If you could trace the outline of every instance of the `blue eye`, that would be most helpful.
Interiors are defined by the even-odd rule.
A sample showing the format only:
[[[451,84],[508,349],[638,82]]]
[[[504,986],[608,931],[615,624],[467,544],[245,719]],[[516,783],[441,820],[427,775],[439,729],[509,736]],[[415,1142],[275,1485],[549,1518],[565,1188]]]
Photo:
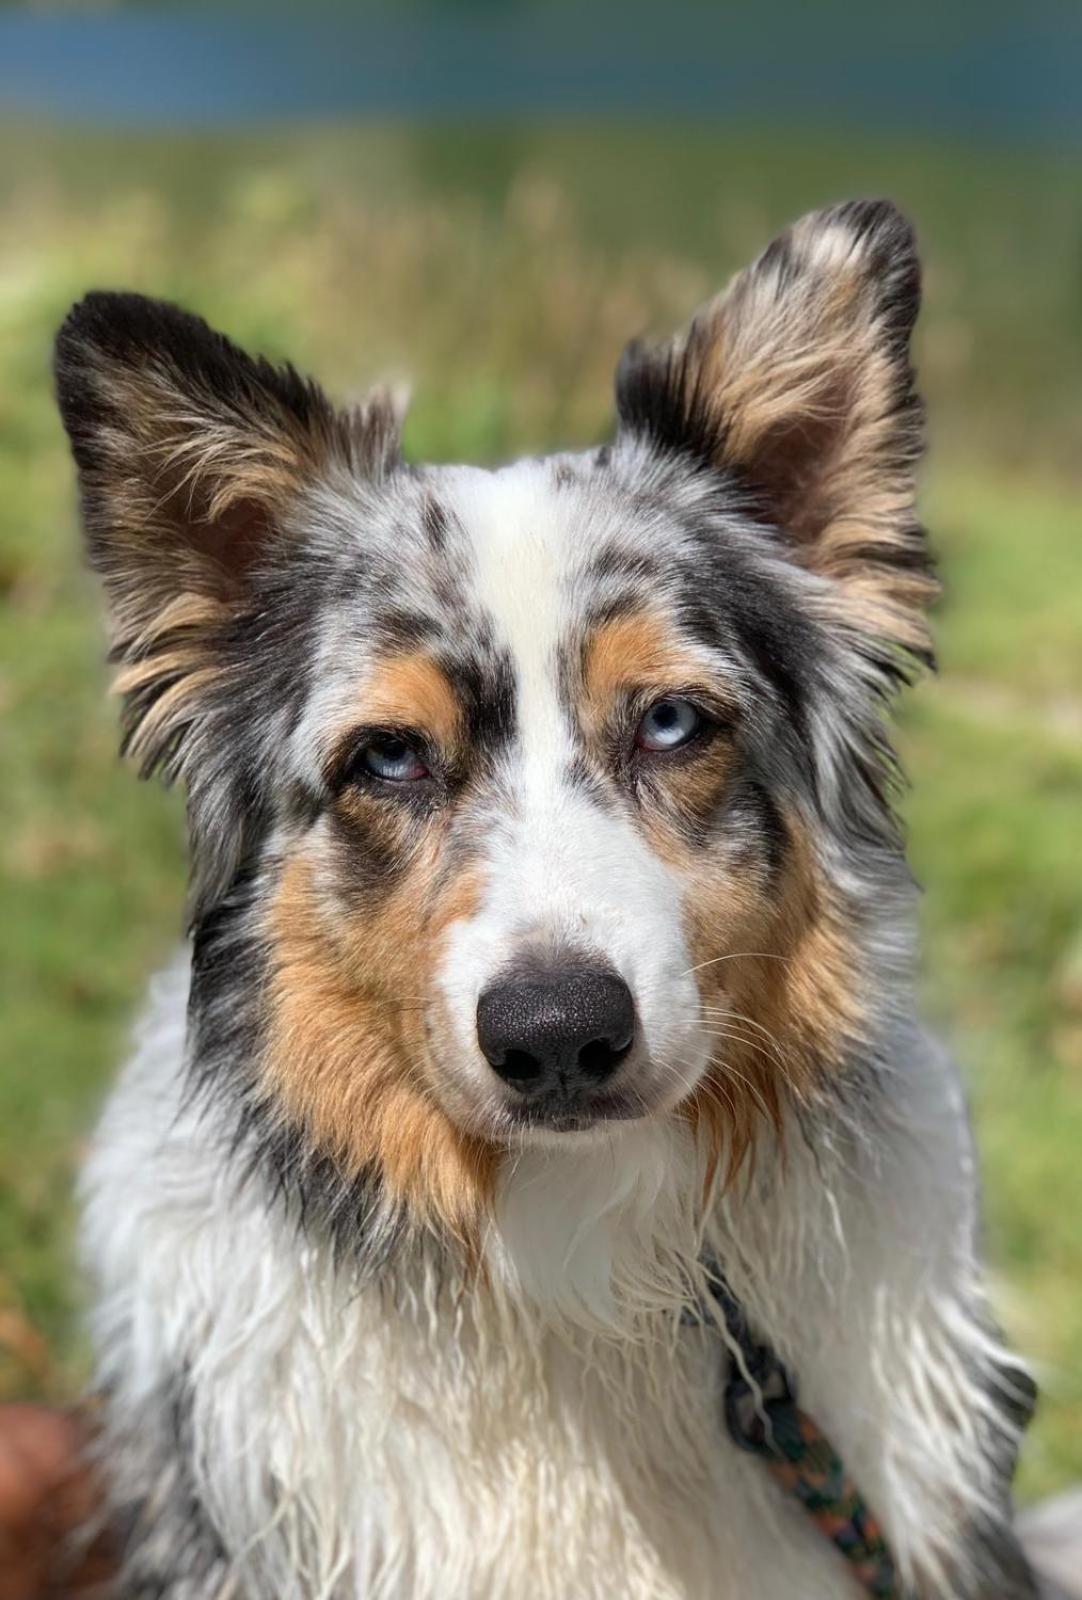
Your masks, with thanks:
[[[702,725],[702,716],[690,701],[676,697],[666,697],[656,702],[644,715],[637,728],[635,742],[639,748],[649,752],[665,752],[679,748],[695,737]]]
[[[388,782],[405,783],[418,781],[429,776],[428,769],[414,748],[405,740],[395,735],[388,734],[374,737],[359,751],[359,764],[365,771],[378,778]]]

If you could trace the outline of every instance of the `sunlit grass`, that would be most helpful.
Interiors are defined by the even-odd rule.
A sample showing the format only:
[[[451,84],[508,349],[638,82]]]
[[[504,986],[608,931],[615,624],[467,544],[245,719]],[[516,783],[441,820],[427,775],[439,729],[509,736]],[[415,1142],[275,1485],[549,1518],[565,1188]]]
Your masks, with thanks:
[[[609,424],[612,365],[627,334],[677,322],[788,213],[848,191],[898,189],[924,220],[932,261],[922,359],[939,409],[928,508],[943,559],[942,680],[923,688],[905,719],[903,744],[917,784],[908,806],[916,866],[926,885],[928,1003],[967,1065],[984,1155],[990,1245],[1011,1330],[1045,1365],[1046,1397],[1025,1468],[1030,1493],[1082,1476],[1082,1181],[1076,1156],[1082,1137],[1082,529],[1072,486],[1048,464],[1070,464],[1068,399],[1079,391],[1077,306],[1066,293],[1071,227],[1058,174],[981,176],[972,161],[886,151],[875,161],[824,143],[791,156],[686,132],[649,140],[566,132],[489,139],[383,132],[199,145],[81,147],[48,134],[17,170],[0,167],[0,801],[0,1051],[0,1392],[71,1393],[82,1371],[69,1252],[72,1168],[145,977],[179,932],[183,884],[180,805],[118,768],[94,594],[78,563],[70,467],[48,390],[50,337],[69,303],[89,286],[124,285],[187,301],[246,343],[319,370],[340,394],[406,372],[416,381],[407,441],[414,454],[481,459],[601,437]],[[728,203],[688,215],[714,163],[727,185]],[[1044,259],[1043,291],[1026,297],[1027,271]]]

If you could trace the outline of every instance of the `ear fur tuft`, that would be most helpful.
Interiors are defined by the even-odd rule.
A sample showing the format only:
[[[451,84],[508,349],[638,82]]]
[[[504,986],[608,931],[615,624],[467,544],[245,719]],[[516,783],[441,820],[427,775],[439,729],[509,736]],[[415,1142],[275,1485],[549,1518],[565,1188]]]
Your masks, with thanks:
[[[336,410],[320,387],[292,369],[245,353],[201,319],[172,305],[133,294],[92,292],[71,309],[56,338],[55,369],[58,404],[78,467],[88,556],[106,586],[118,689],[125,697],[124,748],[140,759],[143,773],[160,768],[169,779],[180,771],[186,738],[223,666],[223,639],[252,600],[253,575],[289,557],[288,511],[307,485],[334,465],[373,479],[392,469],[398,458],[398,418],[386,396],[347,412]]]
[[[122,695],[122,749],[139,761],[140,772],[186,782],[193,850],[193,906],[205,905],[227,887],[261,821],[263,752],[287,710],[296,675],[271,696],[267,685],[289,670],[274,645],[272,591],[290,584],[305,536],[296,505],[320,478],[344,472],[373,481],[394,470],[398,460],[398,409],[382,394],[349,411],[337,411],[320,387],[286,366],[249,356],[195,315],[135,294],[90,293],[71,310],[56,339],[55,368],[58,403],[77,465],[88,556],[105,587],[117,691]]]
[[[833,581],[840,612],[852,625],[911,658],[931,661],[924,610],[937,589],[915,507],[916,468],[923,451],[923,410],[915,385],[908,347],[920,300],[920,276],[913,229],[886,201],[857,201],[808,215],[780,236],[675,338],[655,348],[633,343],[626,351],[617,375],[617,404],[621,428],[664,453],[680,454],[739,483],[758,516],[778,532],[795,561]]]

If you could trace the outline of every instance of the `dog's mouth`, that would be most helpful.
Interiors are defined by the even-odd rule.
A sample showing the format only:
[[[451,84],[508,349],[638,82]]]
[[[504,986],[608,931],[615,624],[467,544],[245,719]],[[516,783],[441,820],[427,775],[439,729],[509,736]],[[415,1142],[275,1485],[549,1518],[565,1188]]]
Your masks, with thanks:
[[[592,1131],[606,1124],[642,1119],[650,1114],[651,1108],[639,1097],[626,1092],[615,1091],[600,1093],[584,1098],[579,1094],[554,1089],[540,1096],[518,1097],[504,1108],[511,1127],[555,1133],[578,1133]]]

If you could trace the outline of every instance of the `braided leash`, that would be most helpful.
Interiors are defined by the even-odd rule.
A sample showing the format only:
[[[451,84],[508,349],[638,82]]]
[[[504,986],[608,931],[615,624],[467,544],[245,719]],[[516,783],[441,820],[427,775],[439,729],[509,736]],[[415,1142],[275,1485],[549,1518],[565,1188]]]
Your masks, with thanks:
[[[851,1566],[854,1576],[867,1594],[878,1600],[906,1600],[890,1551],[876,1519],[828,1438],[797,1403],[794,1381],[771,1347],[755,1340],[742,1309],[717,1271],[711,1273],[711,1289],[723,1312],[728,1332],[740,1350],[740,1362],[733,1355],[724,1400],[726,1423],[733,1440],[740,1448],[763,1458],[771,1474],[785,1491],[800,1501],[818,1527]]]

